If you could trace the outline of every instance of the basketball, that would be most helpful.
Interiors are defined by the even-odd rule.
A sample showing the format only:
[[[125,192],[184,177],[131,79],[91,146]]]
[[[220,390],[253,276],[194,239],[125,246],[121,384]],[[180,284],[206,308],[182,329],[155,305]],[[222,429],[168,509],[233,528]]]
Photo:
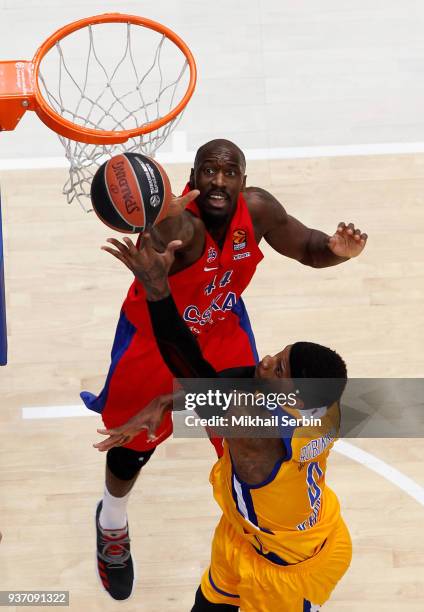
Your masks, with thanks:
[[[166,216],[172,194],[169,179],[165,171],[158,162],[147,156],[136,153],[124,153],[113,157],[99,167],[93,179],[90,193],[93,209],[102,222],[114,230],[125,233],[139,233],[163,220]]]

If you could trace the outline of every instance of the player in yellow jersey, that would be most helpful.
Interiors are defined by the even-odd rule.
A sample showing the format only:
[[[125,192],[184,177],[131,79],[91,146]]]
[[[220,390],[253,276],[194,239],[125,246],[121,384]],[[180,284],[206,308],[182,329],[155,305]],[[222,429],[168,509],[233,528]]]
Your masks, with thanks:
[[[144,247],[138,257],[144,263],[142,279],[146,292],[152,325],[160,351],[170,370],[180,378],[213,378],[219,376],[276,380],[280,391],[292,397],[292,407],[277,407],[275,412],[278,435],[272,438],[255,437],[251,425],[243,437],[231,437],[232,427],[228,428],[222,456],[213,467],[210,478],[216,499],[223,513],[213,538],[211,563],[202,580],[192,612],[228,612],[240,609],[244,612],[299,612],[319,610],[349,566],[351,558],[351,539],[341,516],[338,499],[325,482],[327,459],[338,433],[340,418],[339,401],[347,381],[346,366],[340,356],[330,349],[313,343],[299,342],[286,347],[274,357],[267,356],[256,366],[219,374],[205,361],[195,340],[181,319],[169,290],[167,274],[179,241],[173,241],[162,255],[152,249],[149,236],[145,237]],[[144,428],[154,432],[164,414],[170,407],[171,396],[162,396],[123,426],[112,430],[97,430],[111,437],[95,446],[101,450],[126,443]],[[233,404],[226,414],[229,423],[252,416],[252,408]],[[268,407],[255,412],[255,416],[270,417]],[[316,385],[307,385],[308,379],[327,379]],[[305,424],[312,416],[317,424]],[[127,246],[134,249],[128,239]]]

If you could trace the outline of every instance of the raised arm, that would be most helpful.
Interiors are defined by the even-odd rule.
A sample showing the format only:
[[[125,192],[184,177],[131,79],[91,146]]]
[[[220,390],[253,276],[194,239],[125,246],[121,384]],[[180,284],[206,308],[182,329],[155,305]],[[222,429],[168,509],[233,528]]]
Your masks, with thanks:
[[[174,241],[167,245],[163,253],[158,253],[153,247],[150,235],[145,233],[139,250],[128,237],[123,239],[129,258],[137,257],[138,264],[138,278],[144,285],[152,325],[158,347],[167,366],[176,378],[215,378],[217,374],[214,368],[204,359],[197,342],[181,318],[171,295],[167,277],[174,258],[175,251],[181,247],[181,241]],[[109,436],[107,439],[93,445],[102,452],[129,442],[144,429],[151,440],[155,438],[154,433],[159,426],[166,412],[172,410],[173,402],[173,393],[154,398],[146,407],[121,426],[111,429],[97,429],[98,433]],[[108,241],[117,246],[118,241],[111,239]],[[102,247],[109,252],[113,251],[108,247]]]
[[[174,241],[168,244],[164,252],[160,254],[153,248],[150,235],[144,234],[139,257],[140,265],[139,278],[144,287],[151,320],[156,341],[162,356],[172,373],[183,381],[184,378],[215,378],[219,375],[204,358],[196,341],[180,316],[171,295],[168,280],[168,272],[174,258],[174,253],[180,246],[180,241]],[[230,432],[239,437],[228,439],[232,457],[238,473],[241,478],[252,484],[257,484],[265,479],[279,460],[284,456],[284,449],[279,439],[257,439],[254,430],[243,428],[242,435],[247,437],[240,438],[240,430],[237,426],[232,425],[232,419],[252,414],[252,406],[233,405],[229,407],[227,414],[229,425],[220,431],[214,429],[215,434],[226,436]],[[171,408],[170,397],[157,398],[152,405],[146,408],[126,424],[113,430],[97,430],[102,434],[111,436],[110,440],[94,445],[100,450],[106,450],[115,444],[115,436],[118,436],[119,443],[134,431],[139,430],[141,421],[142,427],[152,431],[164,411]],[[124,238],[130,254],[136,249],[130,239]],[[259,408],[255,411],[266,416],[268,411]]]
[[[174,197],[167,212],[167,216],[162,222],[150,229],[152,245],[159,252],[164,252],[168,244],[177,239],[180,244],[177,256],[172,267],[168,272],[173,273],[193,263],[200,255],[203,249],[205,237],[204,224],[190,213],[185,211],[185,207],[200,194],[198,190],[193,190],[180,197]],[[137,280],[141,281],[139,274],[143,269],[143,260],[141,254],[142,236],[140,235],[137,241],[136,248],[130,250],[127,242],[114,239],[107,240],[114,246],[101,247],[122,262],[134,275]]]
[[[145,233],[142,240],[141,249],[137,249],[129,238],[123,238],[130,257],[137,257],[139,262],[138,278],[144,287],[151,321],[157,345],[165,362],[175,377],[180,378],[217,378],[217,372],[204,358],[196,340],[187,327],[179,314],[169,288],[168,273],[174,259],[174,254],[181,246],[181,241],[173,241],[169,243],[163,253],[159,253],[153,248],[151,234]]]
[[[180,240],[182,244],[179,249],[180,254],[185,249],[189,248],[194,238],[195,229],[193,216],[189,213],[185,211],[186,206],[199,195],[199,190],[192,190],[179,197],[174,196],[169,204],[166,218],[157,225],[151,228],[150,230],[155,248],[160,251],[164,251],[169,243],[174,240]]]
[[[347,224],[340,222],[334,235],[330,236],[319,230],[309,228],[287,213],[279,201],[267,191],[256,187],[248,187],[245,192],[245,196],[253,222],[257,239],[259,240],[263,237],[274,250],[281,254],[294,259],[305,265],[317,268],[333,266],[359,255],[364,248],[367,240],[367,235],[356,229],[353,223]]]
[[[179,314],[172,296],[168,291],[168,296],[151,299],[147,295],[149,312],[157,344],[163,359],[175,377],[180,378],[217,378],[217,373],[210,363],[204,359],[202,353],[196,340],[189,330]],[[155,290],[155,296],[159,292]]]

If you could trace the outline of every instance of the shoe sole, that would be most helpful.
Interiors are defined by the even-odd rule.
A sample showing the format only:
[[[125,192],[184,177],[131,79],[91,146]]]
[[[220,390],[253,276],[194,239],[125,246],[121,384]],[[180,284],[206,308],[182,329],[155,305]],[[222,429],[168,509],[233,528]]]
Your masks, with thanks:
[[[134,591],[134,587],[136,583],[136,566],[134,558],[132,558],[133,564],[134,578],[133,582],[132,589],[128,597],[124,599],[115,599],[110,593],[104,586],[103,582],[99,573],[97,553],[97,537],[96,538],[95,565],[96,574],[103,591],[107,594],[109,598],[118,603],[124,603],[133,597]],[[100,500],[95,507],[95,531],[96,537],[97,535],[97,512],[99,505],[101,502]]]

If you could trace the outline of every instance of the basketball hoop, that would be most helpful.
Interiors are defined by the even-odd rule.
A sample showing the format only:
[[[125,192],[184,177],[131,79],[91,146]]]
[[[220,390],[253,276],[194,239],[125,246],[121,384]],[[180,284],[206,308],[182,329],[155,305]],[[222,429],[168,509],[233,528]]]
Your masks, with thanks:
[[[33,110],[44,123],[58,134],[70,164],[70,177],[63,189],[69,203],[77,199],[86,211],[92,178],[97,168],[109,157],[125,152],[139,152],[152,156],[176,127],[193,93],[196,82],[196,67],[192,53],[184,41],[166,26],[142,17],[117,13],[110,13],[82,19],[60,28],[42,44],[31,61],[12,61],[0,62],[0,130],[14,130],[26,110]]]

